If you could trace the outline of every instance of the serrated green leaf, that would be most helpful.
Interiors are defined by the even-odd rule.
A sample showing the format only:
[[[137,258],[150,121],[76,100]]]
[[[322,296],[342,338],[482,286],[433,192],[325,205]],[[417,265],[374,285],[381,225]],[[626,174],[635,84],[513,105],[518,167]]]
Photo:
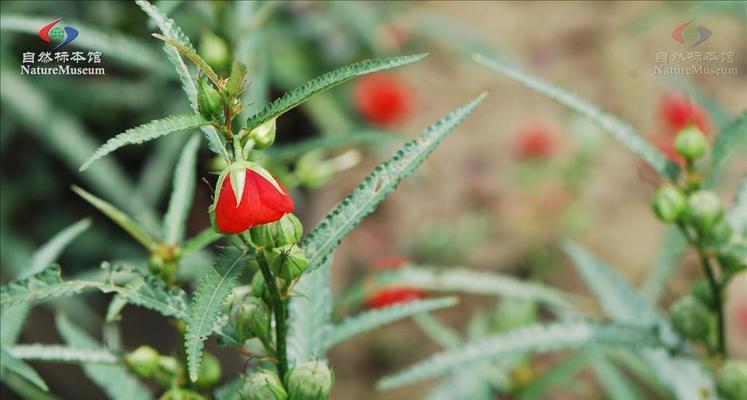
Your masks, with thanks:
[[[99,349],[95,350],[70,347],[66,346],[41,344],[18,345],[6,349],[8,353],[19,359],[29,360],[58,362],[79,363],[114,364],[118,363],[118,358],[112,353],[107,350]]]
[[[169,45],[175,48],[192,61],[198,69],[204,73],[216,87],[221,87],[221,81],[210,65],[199,56],[193,48],[184,44],[159,34],[153,34],[153,36],[165,42]]]
[[[635,400],[645,398],[635,387],[632,382],[619,371],[615,365],[608,360],[600,350],[596,349],[594,358],[590,364],[603,390],[607,394],[606,398],[613,400]]]
[[[149,155],[142,167],[137,182],[138,193],[145,203],[152,207],[159,202],[164,193],[169,187],[169,183],[172,179],[172,172],[179,156],[185,145],[187,137],[182,135],[170,135],[158,140],[155,144],[155,149]]]
[[[303,141],[298,143],[284,144],[278,144],[268,148],[265,152],[273,161],[282,162],[294,160],[306,153],[310,151],[320,149],[329,150],[353,146],[387,144],[402,140],[402,137],[395,133],[375,130],[366,130],[362,131],[332,136],[324,136]]]
[[[90,379],[112,399],[117,400],[150,400],[152,396],[147,387],[135,377],[121,364],[110,365],[94,364],[83,364],[82,367],[85,374]],[[59,332],[66,343],[78,349],[89,349],[95,351],[105,351],[102,346],[78,327],[74,325],[62,315],[58,315],[56,319],[56,325]]]
[[[189,376],[194,383],[197,379],[202,358],[202,352],[205,340],[213,330],[216,321],[226,298],[237,284],[237,279],[243,268],[246,254],[238,249],[231,248],[226,250],[207,274],[202,277],[198,284],[186,323],[185,344],[185,349],[187,356]]]
[[[331,291],[331,265],[332,257],[328,257],[324,264],[318,268],[305,274],[293,288],[298,295],[290,299],[288,315],[287,357],[291,364],[325,358],[324,342],[332,327],[330,320],[332,312],[333,297]]]
[[[425,58],[426,54],[404,56],[367,60],[342,67],[324,74],[285,94],[260,111],[248,118],[246,125],[246,129],[251,131],[266,122],[276,118],[287,111],[301,104],[313,96],[353,78],[360,76],[405,65],[419,61]]]
[[[612,346],[635,346],[640,347],[655,346],[659,344],[657,336],[650,331],[629,325],[604,324],[585,321],[571,321],[544,325],[538,324],[517,329],[507,333],[488,337],[437,354],[396,374],[383,378],[376,386],[381,389],[390,389],[424,380],[480,362],[497,359],[522,352],[541,353],[583,347],[595,344],[602,344]]]
[[[190,239],[185,242],[182,248],[182,256],[183,258],[196,252],[200,251],[200,250],[223,237],[221,233],[216,232],[212,227],[208,227]]]
[[[85,218],[59,232],[41,247],[34,252],[29,263],[28,268],[18,277],[26,277],[35,274],[48,267],[54,263],[65,248],[81,234],[87,230],[91,224],[90,219]]]
[[[215,400],[242,400],[242,389],[244,382],[244,378],[236,378],[218,388],[214,392],[214,396]]]
[[[72,190],[108,217],[144,246],[147,249],[152,249],[155,245],[155,241],[148,233],[126,214],[111,204],[99,198],[79,187],[73,185]]]
[[[642,295],[655,305],[666,288],[667,283],[677,270],[680,265],[679,261],[687,248],[687,241],[678,229],[674,228],[670,228],[665,235],[664,242],[660,249],[655,263],[650,269],[640,289]]]
[[[309,260],[310,271],[314,269],[324,261],[338,245],[344,236],[357,226],[365,216],[373,212],[377,205],[387,197],[397,186],[401,180],[411,174],[437,146],[485,98],[484,93],[471,102],[451,113],[427,129],[418,137],[402,146],[393,157],[381,164],[357,186],[355,190],[332,210],[303,240],[301,245]]]
[[[13,356],[4,348],[0,348],[0,379],[4,380],[5,378],[6,370],[15,373],[44,391],[48,391],[48,387],[44,381],[33,368],[23,361]]]
[[[444,325],[429,313],[424,313],[413,316],[413,320],[423,332],[437,344],[444,348],[449,348],[454,347],[461,343],[461,340],[458,333],[450,327]]]
[[[622,277],[614,270],[579,246],[568,241],[564,246],[567,253],[574,259],[574,263],[589,287],[596,296],[605,312],[614,320],[655,330],[662,342],[671,347],[678,346],[683,340],[676,334],[667,320],[649,303]],[[641,352],[642,357],[652,366],[658,377],[680,400],[715,400],[715,388],[711,377],[697,361],[680,356],[669,354],[667,350],[649,349]]]
[[[183,240],[186,226],[186,222],[192,203],[195,187],[197,158],[200,142],[200,136],[194,134],[184,147],[174,172],[173,187],[168,209],[164,219],[163,226],[164,236],[167,243],[175,244],[179,243]]]
[[[565,89],[540,79],[518,68],[480,54],[476,54],[472,57],[479,63],[494,71],[501,73],[547,96],[590,120],[609,133],[618,141],[644,160],[655,171],[662,176],[674,180],[679,174],[679,167],[671,161],[631,126],[613,115],[605,112],[600,108]]]
[[[711,170],[705,183],[705,187],[711,187],[720,176],[723,168],[730,154],[738,150],[742,150],[739,155],[744,156],[745,151],[747,151],[747,111],[744,111],[741,115],[735,118],[727,125],[719,131],[713,142],[710,162],[711,166]]]
[[[575,309],[572,302],[573,298],[570,294],[541,284],[524,281],[508,276],[495,273],[473,271],[465,268],[449,268],[438,270],[430,266],[415,266],[409,265],[398,269],[379,273],[376,278],[376,283],[382,286],[404,286],[433,291],[458,292],[485,295],[492,295],[516,299],[533,300],[552,306],[570,310]]]
[[[9,347],[15,344],[30,310],[30,306],[27,304],[17,304],[17,305],[9,307],[3,309],[0,315],[0,347]]]
[[[129,129],[108,140],[105,144],[98,148],[90,158],[84,162],[78,171],[84,171],[95,161],[122,147],[132,144],[139,144],[176,132],[201,127],[210,123],[198,114],[183,114],[170,116],[162,119],[152,121],[134,128]]]
[[[144,0],[135,0],[136,4],[154,21],[164,36],[175,42],[180,44],[193,51],[195,51],[188,38],[172,20],[155,6]],[[197,89],[196,82],[178,51],[172,46],[165,44],[164,49],[170,62],[174,65],[182,85],[183,90],[187,95],[193,111],[198,112],[197,97]],[[222,138],[214,127],[210,126],[203,126],[201,129],[208,141],[209,147],[215,153],[221,155],[226,159],[230,158],[226,149]]]
[[[446,297],[442,298],[417,300],[380,309],[366,311],[354,316],[347,318],[334,327],[327,337],[324,346],[325,349],[329,349],[334,346],[359,334],[372,330],[389,323],[418,314],[455,305],[459,302],[456,297]]]
[[[549,368],[546,372],[532,380],[527,387],[523,390],[518,398],[520,400],[531,400],[545,398],[546,394],[553,388],[562,385],[568,385],[576,374],[590,363],[593,357],[593,353],[594,349],[587,349],[571,355],[561,362]]]

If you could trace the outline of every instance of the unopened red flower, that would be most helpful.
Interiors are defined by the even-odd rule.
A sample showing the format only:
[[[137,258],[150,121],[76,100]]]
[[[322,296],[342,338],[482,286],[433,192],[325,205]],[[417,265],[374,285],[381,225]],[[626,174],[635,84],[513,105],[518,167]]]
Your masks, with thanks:
[[[535,124],[521,128],[515,146],[515,156],[520,159],[546,159],[552,157],[557,151],[559,147],[559,141],[557,136],[550,127],[540,124]]]
[[[426,297],[426,293],[419,289],[403,287],[389,287],[378,290],[374,295],[367,298],[366,302],[367,308],[382,308],[415,300]]]
[[[243,189],[238,204],[232,183],[231,173],[225,173],[223,179],[219,181],[219,193],[214,205],[215,223],[220,231],[226,233],[239,233],[249,229],[256,225],[264,224],[276,221],[294,210],[294,203],[287,190],[268,173],[260,173],[249,167],[242,171],[244,175]],[[232,173],[242,174],[241,170]]]
[[[675,135],[689,124],[694,124],[703,132],[707,135],[710,133],[710,120],[707,113],[699,106],[686,96],[676,93],[669,93],[660,99],[659,108],[659,114],[662,121],[665,125],[667,131],[671,136]]]
[[[413,97],[409,88],[400,80],[393,75],[384,73],[378,73],[365,76],[357,80],[355,88],[355,103],[358,110],[365,118],[372,122],[379,124],[391,124],[400,121],[411,112],[413,104]]]

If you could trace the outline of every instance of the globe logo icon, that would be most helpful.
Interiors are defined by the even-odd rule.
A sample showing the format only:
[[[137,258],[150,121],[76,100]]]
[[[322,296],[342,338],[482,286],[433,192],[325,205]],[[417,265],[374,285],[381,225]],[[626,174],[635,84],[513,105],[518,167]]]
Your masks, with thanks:
[[[38,32],[38,36],[44,41],[51,44],[56,43],[55,49],[62,47],[70,43],[77,37],[79,32],[75,28],[68,26],[64,27],[56,24],[63,18],[58,18],[42,27]]]

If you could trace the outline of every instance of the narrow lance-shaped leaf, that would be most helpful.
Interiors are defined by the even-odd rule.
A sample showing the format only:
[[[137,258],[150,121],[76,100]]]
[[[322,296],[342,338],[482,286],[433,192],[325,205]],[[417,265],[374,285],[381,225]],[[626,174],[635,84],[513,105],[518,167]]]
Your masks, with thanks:
[[[672,179],[676,178],[679,173],[679,167],[666,157],[631,126],[613,115],[605,112],[590,102],[565,89],[540,79],[518,68],[480,54],[476,54],[472,57],[479,63],[494,71],[501,73],[545,95],[594,122],[601,128],[609,133],[618,141],[640,157],[662,176]]]
[[[197,379],[202,357],[202,352],[205,341],[212,331],[225,300],[237,283],[237,279],[244,267],[245,253],[237,249],[232,248],[226,250],[213,267],[199,282],[193,300],[187,321],[185,337],[185,348],[187,356],[189,376],[194,383]]]
[[[192,61],[198,69],[206,75],[216,87],[221,87],[220,79],[207,62],[202,59],[191,47],[171,39],[159,34],[153,34],[153,36],[165,42],[169,45],[174,47]]]
[[[105,144],[98,148],[94,154],[80,167],[79,171],[84,171],[95,161],[124,146],[132,144],[139,144],[176,132],[201,127],[210,123],[198,114],[181,114],[153,121],[125,131],[108,140]]]
[[[200,140],[200,135],[194,135],[187,143],[184,147],[175,169],[174,173],[172,194],[171,195],[167,212],[164,218],[163,226],[164,236],[167,243],[175,244],[181,242],[184,236],[186,222],[192,203],[195,188],[197,155],[199,150]]]
[[[246,125],[246,130],[252,130],[268,121],[276,118],[287,111],[301,104],[314,95],[330,89],[346,81],[356,77],[401,66],[419,61],[425,58],[426,54],[404,56],[367,60],[342,67],[324,74],[310,81],[299,87],[288,92],[248,119]]]
[[[147,400],[152,399],[149,389],[129,372],[123,365],[83,364],[82,368],[87,377],[106,393],[110,399],[119,400]],[[64,341],[75,348],[84,349],[90,349],[96,351],[102,351],[103,347],[80,328],[74,325],[62,315],[58,315],[56,319],[57,328]]]
[[[339,135],[329,136],[324,136],[307,140],[297,143],[293,143],[284,145],[280,144],[275,145],[267,149],[265,153],[275,161],[290,161],[295,159],[310,151],[320,149],[328,149],[328,150],[353,146],[387,144],[400,141],[401,137],[390,132],[367,130],[366,131],[354,132]]]
[[[139,242],[147,249],[152,249],[155,245],[155,241],[148,233],[126,214],[111,204],[99,198],[79,187],[73,185],[72,190],[103,213],[118,225]]]
[[[44,381],[33,368],[23,361],[13,356],[7,352],[5,348],[0,348],[0,379],[5,380],[6,370],[17,374],[32,384],[46,392],[49,389]]]
[[[216,232],[212,227],[208,227],[190,239],[185,242],[182,248],[182,256],[183,258],[202,249],[207,246],[223,237],[221,233]]]
[[[677,271],[680,264],[681,257],[687,248],[687,241],[678,229],[672,228],[665,234],[664,243],[661,247],[657,258],[654,265],[649,270],[644,281],[641,286],[641,294],[653,304],[656,304],[659,298],[666,288],[666,284],[670,281],[671,276]]]
[[[117,364],[118,358],[113,354],[107,350],[94,350],[87,348],[79,348],[57,345],[36,344],[16,345],[6,350],[17,359],[44,361],[75,363]]]
[[[451,113],[427,129],[418,137],[402,146],[394,156],[380,165],[345,199],[334,208],[304,239],[301,245],[309,259],[310,269],[316,268],[332,253],[344,236],[357,226],[365,216],[373,212],[377,205],[391,193],[403,178],[411,174],[437,146],[485,98],[484,93],[473,101]]]
[[[25,277],[39,272],[56,261],[60,254],[69,244],[90,227],[90,219],[85,218],[62,230],[40,248],[34,252],[30,261],[29,266],[19,277]]]
[[[350,338],[362,333],[372,330],[389,323],[424,312],[431,311],[452,306],[458,303],[457,297],[446,297],[444,298],[418,300],[402,304],[393,305],[389,307],[363,312],[355,316],[349,317],[344,320],[334,328],[326,339],[325,346],[328,349]]]
[[[715,138],[712,147],[710,165],[711,163],[711,171],[705,183],[706,188],[712,186],[720,176],[726,161],[730,153],[742,149],[739,155],[744,156],[744,153],[747,148],[747,111],[744,111],[741,115],[732,120],[728,125],[721,129]]]
[[[507,333],[488,337],[437,354],[396,374],[383,379],[376,385],[381,389],[390,389],[438,376],[444,373],[457,370],[466,366],[489,360],[495,360],[521,352],[529,352],[540,353],[573,348],[580,348],[594,344],[603,344],[617,346],[655,346],[659,343],[656,336],[650,331],[627,325],[603,324],[585,321],[571,321],[544,325],[538,324],[517,329]]]
[[[330,321],[332,311],[333,297],[331,291],[331,265],[332,257],[328,257],[320,267],[303,275],[302,279],[294,286],[294,290],[298,295],[291,298],[289,306],[289,312],[287,349],[289,363],[296,363],[325,358],[324,342],[332,328]]]

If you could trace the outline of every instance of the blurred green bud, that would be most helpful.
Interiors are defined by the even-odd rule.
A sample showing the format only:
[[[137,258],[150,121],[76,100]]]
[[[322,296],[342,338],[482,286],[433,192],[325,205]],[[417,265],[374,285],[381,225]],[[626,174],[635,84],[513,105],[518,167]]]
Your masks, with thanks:
[[[269,297],[269,292],[267,289],[266,282],[261,272],[257,271],[254,275],[252,280],[251,287],[251,294],[255,297],[267,301]]]
[[[715,308],[716,299],[714,294],[707,279],[705,278],[697,278],[693,284],[692,291],[692,295],[704,305],[711,309]]]
[[[670,223],[677,221],[683,214],[686,208],[687,199],[684,193],[677,187],[670,185],[659,187],[655,193],[653,199],[653,208],[655,213],[662,221]]]
[[[728,243],[732,237],[733,231],[731,226],[727,220],[722,218],[716,223],[710,232],[708,232],[707,240],[709,244],[714,245]]]
[[[742,248],[742,257],[737,252],[733,251],[726,251],[727,249],[721,250],[717,255],[717,260],[723,272],[728,275],[732,275],[744,270],[747,269],[747,248]]]
[[[675,148],[678,153],[688,160],[695,160],[701,157],[706,153],[708,146],[708,141],[704,135],[696,125],[689,125],[678,133],[674,141]]]
[[[303,231],[303,227],[299,219],[291,213],[283,216],[280,220],[266,224],[256,226],[250,229],[250,233],[253,243],[257,246],[269,249],[295,244],[300,241]]]
[[[266,370],[261,370],[251,374],[247,377],[242,390],[242,398],[249,400],[288,400],[288,395],[279,377],[273,372]]]
[[[747,360],[732,359],[726,362],[720,371],[717,382],[717,386],[720,393],[726,400],[747,400]]]
[[[252,130],[249,134],[248,138],[254,141],[254,149],[258,150],[262,150],[272,145],[275,139],[276,131],[276,118],[266,122]]]
[[[213,68],[222,68],[226,65],[229,58],[229,50],[225,40],[209,31],[205,30],[202,35],[200,41],[199,52],[200,56]]]
[[[225,87],[226,92],[229,96],[233,97],[237,95],[242,91],[245,86],[246,81],[245,79],[247,71],[247,66],[242,63],[236,61],[232,64],[231,73]]]
[[[290,282],[301,276],[308,266],[308,260],[303,250],[297,245],[292,244],[273,249],[272,254],[271,268],[276,275],[279,276],[287,282]]]
[[[692,340],[700,340],[707,337],[710,325],[710,315],[708,309],[699,301],[694,297],[690,296],[686,296],[681,298],[673,304],[670,310],[672,323],[676,330],[686,338]]]
[[[218,383],[221,377],[221,366],[219,360],[212,354],[204,352],[197,379],[195,382],[196,387],[204,389],[209,388]]]
[[[270,313],[265,303],[256,297],[246,296],[241,303],[236,303],[232,309],[229,318],[234,325],[242,340],[245,340],[254,337],[268,338],[270,331]]]
[[[160,356],[158,362],[158,369],[153,378],[163,387],[171,387],[176,379],[177,380],[181,372],[181,367],[178,362],[174,357],[166,356]]]
[[[724,212],[721,203],[716,194],[710,191],[701,190],[691,194],[688,198],[686,215],[689,222],[701,233],[708,233],[713,227],[722,217]]]
[[[166,260],[161,256],[157,254],[152,254],[149,260],[149,269],[153,274],[158,276],[166,282],[173,282],[176,276],[177,264],[175,261],[170,260]]]
[[[326,400],[328,397],[333,384],[333,374],[325,363],[318,361],[307,361],[299,364],[290,369],[286,374],[285,379],[286,387],[288,388],[289,400]]]
[[[300,183],[310,188],[317,188],[322,186],[331,180],[335,172],[333,167],[329,164],[324,162],[323,157],[323,151],[315,150],[302,155],[297,161],[295,168],[295,173]]]
[[[147,346],[140,346],[134,351],[126,355],[124,359],[126,363],[134,373],[144,378],[148,378],[152,377],[159,367],[159,353],[151,347]]]
[[[222,100],[220,95],[218,92],[206,78],[198,78],[198,109],[201,114],[208,119],[218,119],[222,116],[223,112]]]
[[[173,388],[165,392],[158,400],[206,400],[203,396],[195,392],[190,390],[176,387],[178,388]]]

